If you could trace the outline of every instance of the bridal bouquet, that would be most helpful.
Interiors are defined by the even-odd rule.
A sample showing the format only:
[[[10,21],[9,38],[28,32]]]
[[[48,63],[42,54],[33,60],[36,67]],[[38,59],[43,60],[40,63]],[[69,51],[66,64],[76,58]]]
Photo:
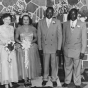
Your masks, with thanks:
[[[14,49],[14,44],[15,42],[10,40],[10,41],[7,42],[5,46],[6,51],[7,51],[9,56],[8,61],[10,63],[12,59],[10,58],[10,54]]]
[[[28,39],[23,39],[22,42],[21,46],[22,44],[22,49],[27,50],[25,49],[29,49],[31,45],[31,41],[26,40]]]
[[[22,44],[20,45],[22,45],[22,49],[28,49],[32,46],[31,45],[33,38],[33,34],[29,34],[29,35],[23,38],[22,40]]]

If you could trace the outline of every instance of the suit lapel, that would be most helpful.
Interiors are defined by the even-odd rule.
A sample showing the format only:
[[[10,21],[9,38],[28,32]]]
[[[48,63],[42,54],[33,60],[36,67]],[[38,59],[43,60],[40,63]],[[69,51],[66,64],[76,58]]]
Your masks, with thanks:
[[[53,29],[54,26],[52,22],[55,20],[52,18],[51,22],[48,28],[46,29],[48,29],[47,34],[48,37],[48,33],[52,32],[52,31],[56,29]]]
[[[46,37],[49,30],[48,25],[47,27],[46,19],[43,20],[43,24],[44,30],[43,30]]]
[[[74,30],[79,29],[77,27],[79,24],[80,26],[79,21],[78,19],[75,27]]]
[[[79,30],[80,23],[78,19],[75,27],[73,31],[73,33],[75,33],[76,34]]]
[[[46,20],[45,18],[43,24],[45,28],[48,28],[46,21]]]
[[[77,25],[79,25],[79,21],[77,19],[77,22],[72,32],[71,27],[70,21],[68,21],[68,28],[71,30],[68,30],[72,33],[77,29]]]
[[[52,20],[48,28],[48,25],[47,27],[46,19],[43,20],[43,24],[44,30],[43,30],[45,34],[46,37],[50,31],[54,25],[53,25],[52,21],[54,21],[53,17]]]
[[[70,25],[70,21],[68,21],[68,22],[67,26],[68,24],[67,31],[68,29],[69,36],[73,36],[79,32],[77,31],[81,31],[79,30],[80,28],[80,23],[78,19],[75,27],[73,31],[71,29]]]
[[[67,26],[68,33],[71,34],[72,32],[71,33],[71,28],[70,21],[68,21]]]
[[[52,20],[53,22],[53,17],[49,26],[49,29],[51,29],[53,25]]]

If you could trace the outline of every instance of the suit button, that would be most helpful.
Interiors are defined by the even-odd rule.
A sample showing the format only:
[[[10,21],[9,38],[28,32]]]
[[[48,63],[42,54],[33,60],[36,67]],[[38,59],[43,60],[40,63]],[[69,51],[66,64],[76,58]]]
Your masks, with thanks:
[[[52,47],[52,44],[51,45]]]

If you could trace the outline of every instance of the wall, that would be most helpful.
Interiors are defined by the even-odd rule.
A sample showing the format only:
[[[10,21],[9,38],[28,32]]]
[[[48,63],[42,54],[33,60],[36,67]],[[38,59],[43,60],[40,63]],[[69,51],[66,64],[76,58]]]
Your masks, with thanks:
[[[61,1],[65,6],[67,3],[68,9],[72,9],[70,8],[75,7],[79,9],[81,10],[79,11],[83,14],[81,15],[88,15],[87,13],[88,9],[87,11],[88,7],[87,6],[88,0],[0,0],[0,12],[7,12],[5,11],[12,12],[18,14],[23,13],[21,12],[25,11],[29,12],[31,16],[33,19],[33,21],[38,21],[38,20],[43,18],[43,15],[45,8],[46,10],[46,6],[52,6],[56,8],[57,7],[61,12],[59,13],[63,12],[63,14],[66,13],[62,11],[63,9],[64,8],[60,9],[58,8],[61,7],[62,7]],[[62,22],[63,20],[63,15],[61,15],[58,17]]]

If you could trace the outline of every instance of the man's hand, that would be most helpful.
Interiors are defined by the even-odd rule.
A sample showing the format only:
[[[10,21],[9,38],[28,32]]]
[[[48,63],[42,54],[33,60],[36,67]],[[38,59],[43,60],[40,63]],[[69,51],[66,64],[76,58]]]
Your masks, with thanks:
[[[80,53],[80,54],[79,58],[83,60],[84,56],[84,53]]]
[[[39,50],[39,54],[42,55],[43,55],[43,50]]]
[[[60,50],[57,50],[56,52],[56,56],[59,56],[60,54]]]

